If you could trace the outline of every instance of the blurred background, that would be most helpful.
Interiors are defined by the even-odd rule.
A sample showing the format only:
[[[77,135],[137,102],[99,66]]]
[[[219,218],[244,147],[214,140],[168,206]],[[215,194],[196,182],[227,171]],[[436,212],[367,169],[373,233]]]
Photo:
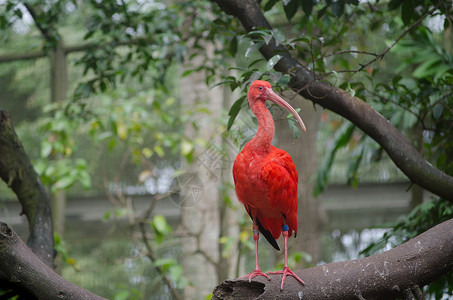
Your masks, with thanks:
[[[453,75],[451,3],[436,4],[426,1],[261,1],[261,8],[275,30],[257,29],[253,35],[245,33],[238,22],[209,1],[56,1],[0,1],[0,109],[8,111],[24,147],[52,200],[58,272],[68,280],[108,299],[210,299],[213,288],[222,281],[249,273],[255,267],[250,218],[235,196],[231,170],[235,156],[256,131],[258,124],[248,108],[246,93],[249,82],[258,79],[268,80],[277,91],[296,108],[307,126],[307,133],[298,132],[297,123],[278,108],[270,106],[276,125],[274,144],[290,153],[299,173],[299,232],[296,239],[290,239],[290,266],[295,269],[362,257],[390,249],[441,221],[452,217],[451,205],[410,182],[388,157],[379,145],[348,121],[303,99],[287,89],[290,76],[272,70],[279,59],[278,54],[266,62],[259,53],[259,47],[273,38],[286,47],[317,76],[368,102],[393,123],[434,166],[452,175],[452,130]],[[5,183],[0,182],[0,218],[27,240],[28,225],[14,194]],[[261,268],[266,271],[282,268],[283,258],[262,238],[259,247]],[[448,299],[452,290],[450,273],[426,290],[435,299]],[[403,38],[388,53],[383,51],[399,37]]]

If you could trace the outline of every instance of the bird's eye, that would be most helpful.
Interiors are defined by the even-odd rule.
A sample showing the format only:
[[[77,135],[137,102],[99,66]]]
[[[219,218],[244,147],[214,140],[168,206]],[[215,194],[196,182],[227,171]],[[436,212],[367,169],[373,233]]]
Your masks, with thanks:
[[[263,89],[263,87],[261,86],[258,88],[261,92]]]

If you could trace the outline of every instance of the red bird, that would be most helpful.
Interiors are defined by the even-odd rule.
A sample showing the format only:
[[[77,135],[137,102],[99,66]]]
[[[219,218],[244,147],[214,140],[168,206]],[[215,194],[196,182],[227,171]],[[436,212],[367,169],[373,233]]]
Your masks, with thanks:
[[[243,277],[248,277],[250,282],[254,276],[263,276],[270,280],[269,276],[261,271],[258,261],[258,245],[259,233],[260,231],[275,249],[280,250],[276,241],[282,233],[284,238],[285,262],[283,270],[275,272],[268,272],[268,274],[282,274],[281,289],[282,291],[286,277],[290,275],[303,284],[305,283],[288,267],[287,254],[287,246],[288,238],[294,230],[294,237],[297,233],[297,214],[298,200],[297,196],[298,176],[294,163],[288,153],[271,145],[275,129],[272,117],[265,104],[267,99],[283,107],[295,116],[303,130],[306,131],[305,125],[295,110],[284,100],[275,93],[268,82],[257,80],[252,83],[248,92],[248,99],[250,107],[258,121],[258,130],[256,134],[245,146],[236,158],[233,167],[233,174],[236,194],[239,200],[244,206],[253,221],[253,236],[255,243],[255,271]]]

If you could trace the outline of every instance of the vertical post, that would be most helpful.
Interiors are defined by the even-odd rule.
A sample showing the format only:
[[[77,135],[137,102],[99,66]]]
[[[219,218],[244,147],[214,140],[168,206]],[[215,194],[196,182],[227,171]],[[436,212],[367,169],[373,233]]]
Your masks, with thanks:
[[[64,48],[63,42],[61,39],[56,48],[50,53],[50,64],[51,96],[51,103],[61,102],[66,99],[67,93],[67,67],[66,54]],[[54,223],[54,230],[60,237],[64,237],[65,225],[66,195],[65,190],[58,190],[52,196],[52,211]],[[60,258],[55,261],[56,269],[57,273],[61,274],[62,263]],[[57,160],[62,158],[61,155],[54,158]]]

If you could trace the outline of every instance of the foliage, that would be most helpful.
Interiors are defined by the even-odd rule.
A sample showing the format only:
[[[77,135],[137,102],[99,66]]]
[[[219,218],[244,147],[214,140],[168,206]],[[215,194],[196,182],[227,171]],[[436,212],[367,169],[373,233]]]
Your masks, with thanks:
[[[404,216],[394,223],[384,225],[382,226],[390,229],[383,234],[382,238],[372,242],[364,249],[359,253],[368,256],[379,252],[387,246],[394,247],[403,243],[433,227],[436,225],[453,218],[453,205],[448,201],[441,199],[434,199],[433,201],[423,203],[414,208],[407,216]],[[453,272],[450,272],[437,279],[435,282],[427,287],[426,292],[434,296],[435,300],[442,299],[446,295],[453,296]]]
[[[364,92],[369,94],[374,101],[378,103],[384,115],[394,124],[403,130],[408,131],[413,128],[422,128],[424,141],[422,145],[416,144],[424,153],[429,160],[435,162],[436,166],[448,174],[453,174],[453,164],[447,159],[452,153],[451,132],[453,121],[452,117],[453,95],[452,91],[453,75],[452,53],[442,46],[442,39],[426,26],[422,26],[412,33],[411,38],[401,41],[394,49],[394,53],[402,58],[396,68],[397,74],[392,79],[391,83],[382,82],[375,85],[373,91]],[[363,254],[370,255],[382,249],[389,243],[394,246],[406,241],[413,237],[442,222],[453,217],[453,211],[450,203],[442,199],[433,199],[432,202],[425,202],[414,208],[410,214],[394,224],[387,224],[391,229],[379,240],[370,244],[367,248],[363,250]],[[437,299],[441,299],[444,294],[452,296],[453,287],[453,274],[450,272],[428,287],[426,291]],[[371,81],[375,80],[370,77]]]
[[[47,109],[54,109],[54,114],[50,117],[41,119],[42,124],[39,129],[42,137],[40,159],[35,164],[35,168],[41,178],[43,184],[50,187],[52,192],[59,190],[65,190],[72,186],[78,181],[85,189],[89,189],[91,183],[90,176],[87,171],[87,161],[83,158],[74,159],[73,155],[76,145],[73,136],[76,130],[80,124],[76,120],[68,119],[64,113],[59,109],[58,105],[52,105]],[[60,159],[54,160],[51,157]]]
[[[68,252],[67,247],[65,242],[58,233],[54,232],[54,239],[55,243],[54,248],[56,252],[62,256],[63,260],[64,263],[68,265],[73,267],[75,271],[80,271],[76,260],[68,255]]]
[[[378,252],[389,243],[391,247],[394,247],[409,240],[414,237],[422,233],[440,223],[452,218],[453,216],[453,206],[447,201],[440,199],[434,201],[426,202],[421,204],[412,210],[407,216],[402,216],[396,223],[383,225],[383,227],[392,227],[389,231],[385,233],[380,241],[373,242],[360,253],[368,256]]]

